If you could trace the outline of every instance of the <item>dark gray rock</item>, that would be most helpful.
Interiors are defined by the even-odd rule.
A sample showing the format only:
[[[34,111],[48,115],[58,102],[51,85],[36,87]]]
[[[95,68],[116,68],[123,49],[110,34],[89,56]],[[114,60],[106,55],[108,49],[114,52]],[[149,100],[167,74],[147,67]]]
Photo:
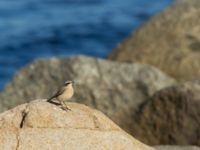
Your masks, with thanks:
[[[200,85],[200,81],[191,81],[178,86],[175,86],[164,89],[156,93],[141,105],[139,111],[132,117],[136,120],[133,126],[133,135],[138,139],[149,145],[163,145],[167,144],[174,145],[200,145]]]
[[[200,21],[199,17],[200,15],[200,0],[180,0],[179,1],[165,10],[165,11],[157,15],[152,18],[118,46],[113,51],[110,55],[109,58],[113,60],[127,62],[136,62],[150,64],[155,66],[178,80],[184,81],[196,79],[200,78],[200,72],[199,68],[200,64],[200,26],[199,28]]]
[[[168,146],[165,145],[161,146],[156,146],[155,149],[158,150],[200,150],[200,148],[196,146]]]
[[[133,123],[132,115],[137,106],[143,102],[148,97],[157,91],[163,88],[171,85],[175,83],[173,79],[167,76],[155,68],[148,65],[135,64],[119,63],[100,59],[78,56],[79,57],[63,58],[54,58],[46,60],[37,60],[17,73],[11,83],[8,84],[4,91],[0,93],[1,105],[1,111],[5,110],[12,107],[25,102],[36,99],[47,98],[53,94],[63,83],[66,79],[71,79],[75,81],[75,95],[72,99],[72,101],[82,103],[100,110],[106,114],[126,131],[130,131]]]

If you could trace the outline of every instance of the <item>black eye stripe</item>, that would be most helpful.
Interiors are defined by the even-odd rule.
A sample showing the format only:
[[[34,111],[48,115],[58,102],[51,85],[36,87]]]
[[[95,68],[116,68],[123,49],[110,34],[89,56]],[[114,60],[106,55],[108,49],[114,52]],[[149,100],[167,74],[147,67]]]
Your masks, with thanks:
[[[75,82],[71,81],[66,81],[64,84],[64,85],[73,84]]]

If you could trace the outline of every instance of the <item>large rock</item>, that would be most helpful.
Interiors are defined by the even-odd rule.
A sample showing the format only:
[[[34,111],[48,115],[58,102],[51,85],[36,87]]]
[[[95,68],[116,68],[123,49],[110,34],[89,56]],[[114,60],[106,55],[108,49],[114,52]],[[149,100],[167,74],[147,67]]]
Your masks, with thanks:
[[[200,81],[191,81],[181,85],[168,88],[162,90],[156,93],[144,103],[140,106],[140,110],[133,116],[136,120],[135,124],[133,124],[133,135],[142,141],[147,144],[154,145],[168,144],[179,145],[200,145],[200,85]]]
[[[172,76],[179,80],[186,80],[198,78],[200,77],[200,73],[199,69],[200,63],[200,18],[199,20],[200,12],[200,0],[179,0],[179,1],[165,10],[165,11],[154,17],[148,22],[146,23],[123,42],[110,54],[109,58],[113,60],[129,62],[137,62],[150,64],[155,66]]]
[[[55,92],[60,85],[62,85],[65,80],[72,79],[76,81],[75,90],[75,95],[72,101],[82,103],[102,111],[124,129],[130,131],[134,122],[132,118],[133,113],[137,106],[143,102],[149,96],[153,95],[153,93],[167,86],[174,84],[174,80],[170,78],[158,70],[148,65],[130,64],[107,61],[105,60],[79,56],[80,57],[64,58],[54,58],[46,60],[38,60],[29,65],[17,73],[12,81],[0,95],[0,101],[1,111],[27,101],[39,98],[47,98]]]
[[[170,146],[164,145],[162,146],[158,146],[154,147],[157,149],[155,150],[200,150],[200,148],[196,146]]]
[[[152,150],[154,149],[138,141],[126,133],[122,130],[108,118],[100,112],[83,105],[74,103],[70,103],[66,104],[71,108],[71,111],[65,111],[59,107],[41,100],[37,100],[32,102],[21,105],[13,109],[0,114],[0,149],[3,150],[56,150],[54,149],[61,150],[105,150],[109,149],[118,150]]]

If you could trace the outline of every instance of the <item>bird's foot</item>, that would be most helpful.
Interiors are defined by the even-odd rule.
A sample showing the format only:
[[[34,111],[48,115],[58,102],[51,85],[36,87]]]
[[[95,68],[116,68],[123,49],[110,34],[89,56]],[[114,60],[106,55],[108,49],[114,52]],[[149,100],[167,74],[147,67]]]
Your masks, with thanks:
[[[66,111],[72,111],[69,107],[65,106],[62,106],[61,108]]]

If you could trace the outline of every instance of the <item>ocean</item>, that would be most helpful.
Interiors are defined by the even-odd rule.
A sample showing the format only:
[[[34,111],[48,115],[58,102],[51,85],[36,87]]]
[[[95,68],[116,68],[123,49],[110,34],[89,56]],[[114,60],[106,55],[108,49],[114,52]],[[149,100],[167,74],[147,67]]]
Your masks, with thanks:
[[[146,21],[153,15],[161,11],[173,2],[173,0],[92,0],[13,0],[1,0],[0,3],[0,69],[0,88],[1,90],[12,77],[16,71],[25,65],[38,58],[48,58],[54,56],[64,56],[81,54],[104,58],[108,55],[115,46],[139,26]]]

